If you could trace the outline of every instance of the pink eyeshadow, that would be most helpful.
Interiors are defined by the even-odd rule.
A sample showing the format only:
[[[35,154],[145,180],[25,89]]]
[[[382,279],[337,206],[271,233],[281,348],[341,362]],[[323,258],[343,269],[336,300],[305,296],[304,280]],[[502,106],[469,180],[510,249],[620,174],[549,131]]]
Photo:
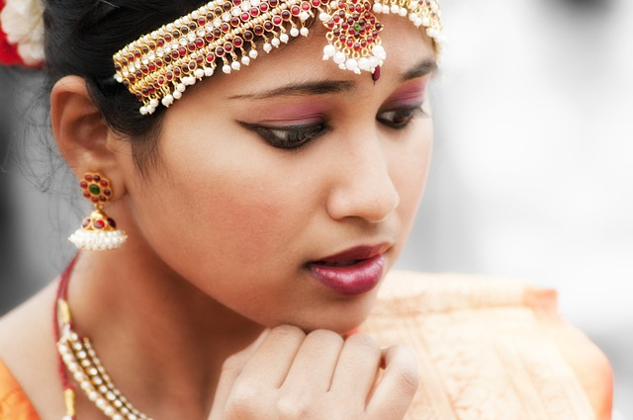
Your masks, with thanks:
[[[279,122],[290,121],[294,122],[298,121],[319,119],[323,117],[324,113],[323,107],[313,103],[291,104],[286,103],[282,105],[271,105],[271,107],[266,110],[264,115],[262,115],[262,122]]]
[[[423,80],[421,81],[417,81],[414,83],[409,84],[399,89],[391,96],[387,102],[393,105],[415,102],[422,100],[426,92],[426,88],[429,80]]]

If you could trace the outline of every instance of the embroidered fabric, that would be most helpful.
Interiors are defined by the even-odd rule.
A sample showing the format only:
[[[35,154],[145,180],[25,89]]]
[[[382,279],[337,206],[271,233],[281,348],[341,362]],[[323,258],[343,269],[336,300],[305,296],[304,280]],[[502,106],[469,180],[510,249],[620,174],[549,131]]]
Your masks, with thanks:
[[[521,283],[473,276],[402,273],[393,273],[387,280],[372,315],[361,330],[375,336],[383,345],[406,343],[417,353],[423,376],[421,385],[405,420],[480,420],[595,419],[591,405],[577,378],[554,341],[543,333],[537,311],[555,311],[555,293],[551,291],[540,291]]]

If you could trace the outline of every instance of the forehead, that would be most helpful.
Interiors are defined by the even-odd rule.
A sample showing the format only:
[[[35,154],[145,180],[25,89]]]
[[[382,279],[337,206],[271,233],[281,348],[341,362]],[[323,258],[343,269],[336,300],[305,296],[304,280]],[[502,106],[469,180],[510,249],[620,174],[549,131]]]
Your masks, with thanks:
[[[207,85],[213,92],[226,98],[245,92],[254,92],[285,83],[300,83],[305,81],[326,80],[348,80],[352,82],[371,80],[370,74],[364,71],[359,74],[347,70],[343,70],[331,60],[323,60],[323,48],[328,42],[327,38],[329,31],[321,25],[314,25],[307,37],[300,37],[293,39],[286,45],[262,55],[238,72],[216,75],[200,86]],[[381,40],[387,56],[381,70],[382,75],[379,83],[388,83],[413,70],[422,62],[434,60],[435,54],[432,42],[421,30],[398,16],[383,16],[380,20],[384,28],[381,33]]]

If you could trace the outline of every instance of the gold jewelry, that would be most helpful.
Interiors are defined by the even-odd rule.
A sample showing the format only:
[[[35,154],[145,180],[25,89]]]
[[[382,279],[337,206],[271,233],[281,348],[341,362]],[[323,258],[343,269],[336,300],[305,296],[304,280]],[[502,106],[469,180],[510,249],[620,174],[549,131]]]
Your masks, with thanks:
[[[114,385],[111,379],[103,367],[88,338],[82,338],[72,329],[72,319],[69,306],[64,295],[66,290],[69,276],[65,275],[60,284],[60,292],[58,292],[57,305],[58,340],[57,345],[58,352],[61,359],[73,378],[86,395],[105,415],[114,420],[153,420],[134,408]],[[64,395],[66,406],[66,415],[63,420],[72,420],[76,418],[76,405],[74,388],[65,383]]]
[[[263,41],[262,49],[267,53],[290,41],[290,37],[307,36],[310,32],[305,22],[316,17],[329,30],[326,36],[327,44],[323,50],[323,60],[332,59],[339,68],[356,72],[367,71],[373,74],[386,58],[379,34],[384,26],[376,19],[375,14],[395,14],[407,18],[417,27],[423,27],[438,50],[442,38],[441,13],[436,0],[378,0],[373,4],[367,0],[214,0],[187,15],[152,32],[129,44],[113,56],[116,73],[114,77],[143,103],[140,111],[142,115],[153,114],[161,102],[166,108],[182,97],[187,87],[215,73],[220,61],[223,73],[235,72],[259,55],[256,41]]]
[[[116,229],[116,222],[105,213],[103,209],[105,204],[112,198],[114,194],[111,182],[103,174],[90,172],[85,174],[84,178],[80,182],[84,197],[90,200],[94,204],[94,209],[90,216],[83,220],[82,226],[68,238],[77,248],[82,249],[96,251],[111,250],[119,248],[127,239],[127,234],[123,231]]]
[[[89,399],[107,416],[114,420],[153,420],[132,406],[115,386],[99,360],[88,338],[81,338],[66,324],[62,329],[62,336],[57,346],[60,354],[68,370]],[[73,402],[69,411],[74,412],[74,393]]]

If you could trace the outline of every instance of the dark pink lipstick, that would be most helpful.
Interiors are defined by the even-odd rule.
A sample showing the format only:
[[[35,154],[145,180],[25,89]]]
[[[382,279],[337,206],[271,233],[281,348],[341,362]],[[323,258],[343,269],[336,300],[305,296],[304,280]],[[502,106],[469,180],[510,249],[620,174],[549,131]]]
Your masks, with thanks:
[[[382,277],[385,266],[384,252],[390,247],[389,243],[370,246],[360,246],[342,252],[307,264],[308,270],[313,277],[327,287],[345,295],[356,295],[368,292],[376,286]]]

